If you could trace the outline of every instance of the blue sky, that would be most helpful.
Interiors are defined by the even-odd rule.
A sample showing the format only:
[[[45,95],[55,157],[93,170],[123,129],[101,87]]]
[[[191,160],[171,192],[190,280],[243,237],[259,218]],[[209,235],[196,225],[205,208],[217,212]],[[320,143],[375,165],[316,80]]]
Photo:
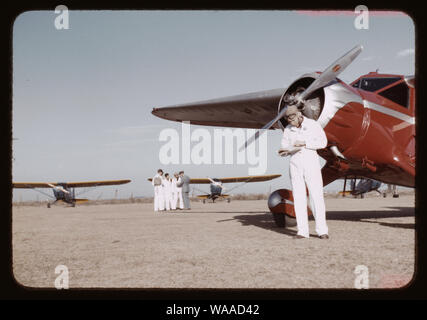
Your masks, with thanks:
[[[70,8],[68,30],[57,30],[54,25],[55,11],[27,11],[16,18],[13,30],[13,134],[13,173],[13,181],[79,181],[105,179],[132,179],[132,183],[118,187],[103,187],[87,192],[89,198],[112,198],[117,188],[119,197],[152,196],[151,185],[146,181],[160,166],[170,172],[184,169],[192,177],[247,175],[247,165],[198,165],[164,166],[159,163],[158,154],[163,142],[158,141],[159,133],[164,128],[180,128],[180,124],[160,119],[151,115],[152,108],[276,88],[284,88],[304,73],[323,69],[358,43],[365,47],[360,56],[339,76],[345,81],[350,82],[365,73],[378,69],[382,72],[410,75],[415,73],[415,30],[411,18],[405,15],[370,15],[368,30],[357,30],[354,26],[355,15],[322,15],[316,16],[290,11],[74,11]],[[280,131],[268,132],[268,173],[282,173],[283,177],[268,183],[249,184],[236,192],[262,192],[290,186],[287,171],[287,162],[276,155],[281,135]],[[47,198],[30,190],[14,190],[14,201]],[[340,189],[343,183],[332,183],[327,189]]]

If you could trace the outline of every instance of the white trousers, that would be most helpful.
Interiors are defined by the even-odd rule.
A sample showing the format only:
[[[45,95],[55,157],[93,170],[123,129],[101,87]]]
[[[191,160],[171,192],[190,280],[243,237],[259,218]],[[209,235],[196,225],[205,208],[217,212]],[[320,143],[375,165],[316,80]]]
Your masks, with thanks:
[[[173,205],[173,209],[177,209],[176,208],[178,205],[178,200],[179,202],[179,208],[182,209],[184,208],[183,201],[182,190],[180,187],[177,191],[173,193],[173,202],[172,200]]]
[[[323,183],[318,155],[306,154],[303,153],[292,157],[290,163],[290,172],[294,201],[294,206],[296,217],[298,230],[297,234],[305,237],[309,237],[309,230],[307,208],[307,201],[306,184],[308,189],[312,206],[312,210],[316,225],[316,233],[319,235],[328,234],[328,228],[326,222],[325,205],[323,193]]]
[[[162,186],[154,186],[154,211],[164,210],[164,197],[163,193]]]
[[[177,195],[176,191],[172,191],[171,198],[171,208],[172,210],[176,210],[177,199]]]
[[[166,210],[170,210],[171,208],[172,197],[172,193],[169,191],[164,191],[164,198],[165,208]]]

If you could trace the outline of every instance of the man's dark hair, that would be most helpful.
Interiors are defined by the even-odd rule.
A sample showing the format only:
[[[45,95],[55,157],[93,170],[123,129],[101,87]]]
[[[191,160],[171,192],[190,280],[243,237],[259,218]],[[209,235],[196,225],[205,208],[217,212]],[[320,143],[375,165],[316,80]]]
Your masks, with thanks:
[[[158,173],[161,172],[163,173],[163,170],[162,169],[158,169],[157,171]]]
[[[183,174],[184,172],[185,171],[180,171],[179,174]]]
[[[165,177],[170,175],[169,174],[169,173],[165,173]]]

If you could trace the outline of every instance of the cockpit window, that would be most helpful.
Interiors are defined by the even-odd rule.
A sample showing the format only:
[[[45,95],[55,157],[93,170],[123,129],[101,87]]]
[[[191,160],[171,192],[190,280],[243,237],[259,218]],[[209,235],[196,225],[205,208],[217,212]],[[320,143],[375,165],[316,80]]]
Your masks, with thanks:
[[[409,89],[405,82],[403,82],[399,84],[389,88],[383,91],[378,93],[380,95],[406,108],[410,107],[409,106]]]
[[[361,80],[358,81],[352,85],[352,87],[359,88],[360,86]]]
[[[372,92],[377,91],[391,84],[400,80],[402,79],[398,77],[388,77],[386,78],[363,78],[353,85],[353,87],[355,87],[368,91]]]

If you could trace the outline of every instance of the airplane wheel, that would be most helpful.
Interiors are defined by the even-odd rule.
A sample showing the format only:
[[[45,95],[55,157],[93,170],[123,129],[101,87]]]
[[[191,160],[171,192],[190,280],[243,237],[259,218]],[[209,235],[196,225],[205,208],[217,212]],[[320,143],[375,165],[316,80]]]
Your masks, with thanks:
[[[281,213],[272,213],[273,215],[273,217],[277,227],[282,228],[283,228],[287,225],[286,224],[285,214]]]
[[[387,196],[387,194],[385,193],[383,193],[383,197],[386,198]]]
[[[364,198],[364,194],[362,192],[361,196],[362,200]]]
[[[47,205],[47,208],[50,208],[51,206],[49,202]]]
[[[394,193],[393,198],[398,198],[399,196],[399,194],[395,194]]]
[[[230,203],[231,199],[227,199],[227,202]]]
[[[205,200],[202,201],[204,205],[206,202]]]

